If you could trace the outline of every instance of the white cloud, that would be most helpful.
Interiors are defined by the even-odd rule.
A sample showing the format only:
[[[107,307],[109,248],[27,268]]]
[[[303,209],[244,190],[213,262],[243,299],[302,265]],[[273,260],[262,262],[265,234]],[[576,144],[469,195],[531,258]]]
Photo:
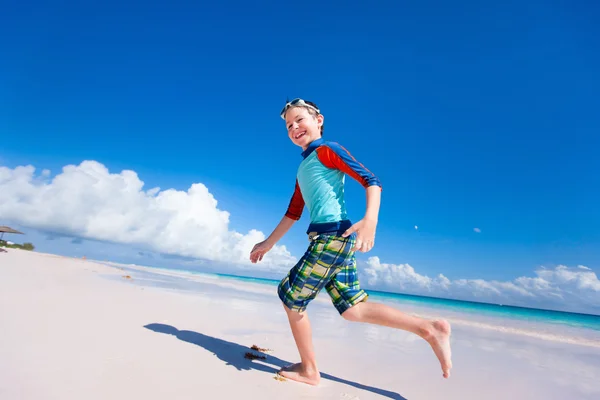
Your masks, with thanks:
[[[472,229],[475,231],[473,232],[480,233],[481,233],[481,229],[476,227],[477,228]]]
[[[196,182],[186,191],[155,188],[144,190],[144,184],[134,171],[126,170],[112,174],[103,164],[93,161],[85,161],[78,165],[69,165],[53,178],[47,169],[36,175],[34,166],[10,168],[0,167],[0,215],[21,225],[85,238],[139,245],[163,253],[236,263],[248,263],[249,253],[254,244],[265,239],[265,235],[256,229],[243,234],[229,229],[229,213],[219,209],[217,201],[205,185]],[[256,267],[288,269],[296,260],[284,246],[275,246]]]
[[[519,277],[511,281],[488,281],[480,279],[461,279],[451,280],[441,274],[433,278],[417,273],[413,267],[407,264],[383,264],[378,257],[369,257],[366,266],[361,266],[359,270],[366,284],[373,288],[404,293],[476,301],[534,307],[546,307],[556,309],[595,313],[600,313],[600,279],[590,268],[583,266],[572,267],[558,266],[552,269],[542,268],[536,270],[534,277]]]

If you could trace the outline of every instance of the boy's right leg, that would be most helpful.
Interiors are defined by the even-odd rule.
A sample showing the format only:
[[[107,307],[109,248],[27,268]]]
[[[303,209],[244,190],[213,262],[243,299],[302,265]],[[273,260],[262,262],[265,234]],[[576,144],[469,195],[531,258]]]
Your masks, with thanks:
[[[338,259],[337,255],[341,250],[339,243],[329,240],[326,235],[316,240],[312,241],[304,255],[281,282],[278,287],[278,295],[284,306],[297,347],[300,354],[301,362],[282,369],[279,373],[284,377],[301,382],[315,385],[319,383],[320,377],[318,370],[312,342],[312,334],[309,320],[305,310],[308,305],[339,269],[331,263]]]

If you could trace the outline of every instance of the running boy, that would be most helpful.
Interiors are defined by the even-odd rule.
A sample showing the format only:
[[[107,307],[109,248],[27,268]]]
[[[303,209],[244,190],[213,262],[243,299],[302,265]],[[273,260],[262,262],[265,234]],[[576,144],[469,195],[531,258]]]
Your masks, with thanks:
[[[322,137],[324,118],[315,103],[296,98],[284,106],[280,116],[285,120],[290,141],[302,148],[303,159],[298,170],[294,192],[285,215],[269,237],[264,241],[255,245],[250,254],[251,261],[256,264],[277,243],[300,217],[305,204],[310,213],[310,224],[307,232],[310,242],[307,251],[278,286],[278,295],[284,305],[300,357],[301,362],[284,368],[279,373],[286,378],[313,385],[318,385],[320,377],[313,348],[310,323],[305,311],[309,302],[325,287],[335,307],[342,317],[349,321],[370,323],[409,331],[418,335],[429,343],[440,362],[444,377],[449,378],[451,366],[450,325],[444,320],[427,320],[406,314],[386,305],[366,301],[368,295],[359,285],[355,261],[355,251],[367,252],[373,248],[380,203],[381,185],[377,177],[351,156],[349,152],[338,144],[324,141]],[[366,212],[363,219],[352,225],[347,216],[344,198],[344,174],[349,175],[365,187],[367,196]]]

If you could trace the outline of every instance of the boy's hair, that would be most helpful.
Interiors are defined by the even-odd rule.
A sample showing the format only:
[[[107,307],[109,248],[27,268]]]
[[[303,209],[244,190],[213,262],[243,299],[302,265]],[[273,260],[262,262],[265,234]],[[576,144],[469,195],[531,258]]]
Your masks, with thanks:
[[[309,107],[303,107],[308,110],[309,114],[316,118],[318,114],[315,110]],[[310,101],[305,101],[306,103],[311,105],[316,108],[319,109],[316,104]],[[324,123],[323,123],[320,128],[320,131],[322,137],[323,135],[324,127]]]
[[[307,110],[312,116],[316,118],[319,113],[314,109],[313,108],[302,105],[292,105],[294,106],[290,106],[288,110],[292,108],[303,108]],[[318,110],[319,108],[315,103],[307,100],[304,100],[304,102],[312,106]],[[320,131],[322,137],[323,135],[324,127],[324,123],[320,126]]]

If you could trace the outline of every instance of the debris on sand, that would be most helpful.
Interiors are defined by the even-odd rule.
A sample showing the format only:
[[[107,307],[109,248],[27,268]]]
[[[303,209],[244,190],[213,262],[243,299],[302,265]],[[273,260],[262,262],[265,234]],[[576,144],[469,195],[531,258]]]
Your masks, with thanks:
[[[265,352],[272,352],[273,350],[271,349],[261,348],[256,345],[252,345],[251,349],[256,350],[254,351]]]
[[[267,358],[264,356],[256,355],[252,353],[248,352],[245,353],[245,358],[248,359],[254,360],[255,359],[260,359],[264,360]]]
[[[286,378],[285,378],[278,373],[276,373],[276,375],[274,377],[275,380],[282,381],[286,381]]]
[[[124,276],[122,276],[124,277],[122,278],[131,279],[131,276],[130,275],[126,275]]]

